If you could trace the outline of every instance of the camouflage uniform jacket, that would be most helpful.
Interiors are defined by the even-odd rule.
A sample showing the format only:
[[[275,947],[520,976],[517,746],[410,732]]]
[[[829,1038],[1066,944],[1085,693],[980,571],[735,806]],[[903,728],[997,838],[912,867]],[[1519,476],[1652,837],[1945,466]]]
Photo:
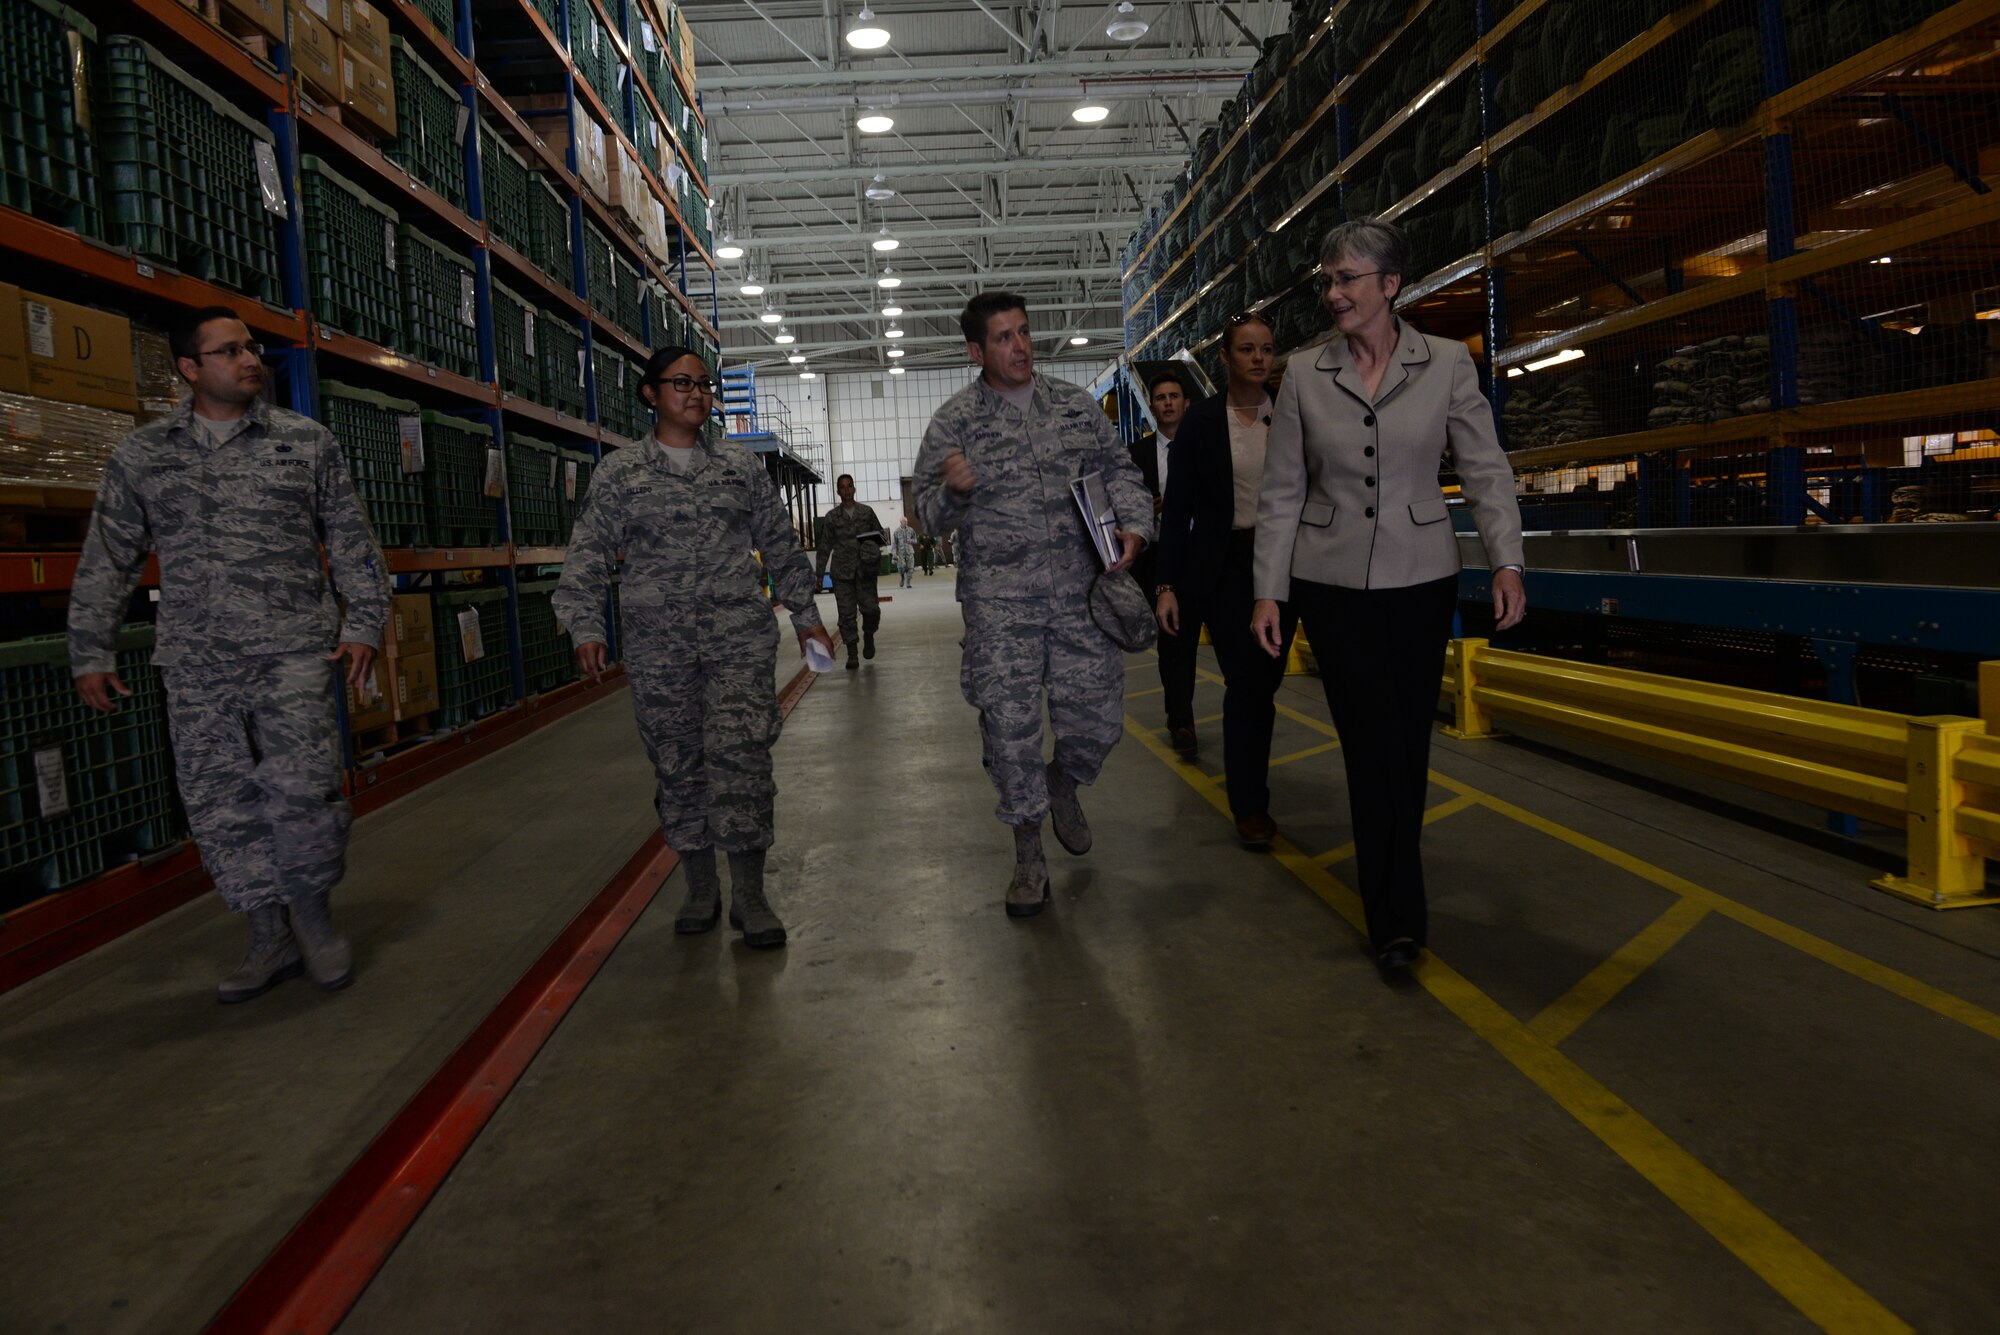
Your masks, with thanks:
[[[1118,517],[1118,527],[1151,541],[1154,531],[1151,499],[1140,473],[1098,403],[1081,387],[1037,374],[1030,409],[1023,412],[978,379],[943,404],[928,425],[914,470],[917,507],[927,530],[959,533],[957,591],[959,599],[1081,596],[1101,568],[1070,489],[1071,481],[1095,471],[1101,475]],[[942,480],[943,461],[954,450],[962,452],[976,477],[971,493],[961,497]]]
[[[878,517],[871,507],[856,502],[852,507],[837,505],[827,513],[823,522],[816,568],[818,573],[825,574],[831,561],[831,572],[836,579],[852,579],[863,569],[875,569],[886,533]]]
[[[914,559],[917,537],[914,529],[906,523],[894,531],[892,538],[893,555],[898,562],[908,562]]]
[[[313,419],[256,401],[247,410],[248,423],[229,441],[212,447],[188,404],[132,433],[115,447],[106,468],[73,585],[67,634],[74,675],[115,670],[115,634],[150,552],[157,552],[161,580],[155,661],[161,667],[218,663],[251,656],[331,648],[338,641],[379,646],[390,608],[387,568],[349,478],[340,447],[328,428]],[[327,577],[327,566],[347,605],[344,624]]]
[[[763,466],[747,449],[704,434],[686,474],[672,472],[657,438],[608,453],[595,474],[570,541],[553,607],[576,644],[605,643],[604,604],[618,551],[625,557],[620,607],[661,608],[712,599],[764,598],[764,570],[799,631],[822,624],[814,600],[815,582],[781,498]]]

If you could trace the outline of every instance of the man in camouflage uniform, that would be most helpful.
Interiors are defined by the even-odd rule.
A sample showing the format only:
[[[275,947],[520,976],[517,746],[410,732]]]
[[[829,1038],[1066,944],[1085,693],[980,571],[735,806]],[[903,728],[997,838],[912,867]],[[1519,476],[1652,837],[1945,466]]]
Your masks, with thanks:
[[[913,574],[916,539],[915,529],[910,524],[908,516],[904,516],[892,539],[893,557],[900,576],[900,589],[913,587]]]
[[[342,794],[332,663],[347,658],[349,683],[366,682],[390,611],[387,570],[349,479],[339,445],[322,424],[261,401],[264,367],[246,326],[224,307],[193,311],[170,334],[177,367],[193,388],[190,401],[121,441],[107,465],[72,589],[68,646],[78,691],[93,708],[109,711],[129,689],[115,674],[115,635],[150,552],[158,553],[160,590],[155,660],[165,687],[179,789],[202,860],[228,909],[248,915],[253,943],[243,963],[217,989],[221,1002],[243,1001],[304,970],[329,991],[352,981],[352,951],[331,922],[327,899],[342,875],[351,811]],[[346,608],[341,614],[321,560],[321,546]]]
[[[861,635],[859,657],[874,658],[874,638],[880,622],[877,586],[880,550],[886,532],[873,508],[854,502],[855,484],[851,475],[841,474],[836,482],[840,503],[824,517],[817,561],[817,574],[826,575],[830,565],[840,631],[847,649],[847,669],[858,669],[856,623],[858,610]]]
[[[741,445],[729,442],[707,421],[715,387],[701,358],[682,346],[656,350],[640,388],[657,415],[656,433],[636,446],[609,452],[598,468],[568,546],[553,609],[574,640],[581,669],[595,680],[607,665],[605,605],[620,550],[625,558],[620,593],[621,645],[639,731],[658,778],[655,803],[665,841],[681,856],[689,891],[675,921],[679,934],[705,933],[721,915],[716,849],[727,853],[731,872],[731,923],[752,947],[784,946],[786,930],[763,893],[765,855],[773,840],[774,783],[771,753],[782,723],[774,683],[779,632],[763,587],[766,570],[799,636],[832,650],[814,600],[815,580],[783,502],[761,462]]]
[[[1092,582],[1102,568],[1073,498],[1069,483],[1092,472],[1101,475],[1116,512],[1124,555],[1114,569],[1127,569],[1153,533],[1152,504],[1140,475],[1099,405],[1080,387],[1033,373],[1033,345],[1024,301],[1008,293],[975,296],[960,319],[970,357],[983,373],[940,407],[928,426],[914,470],[919,515],[932,532],[958,531],[962,545],[957,585],[967,627],[961,675],[963,694],[980,712],[984,764],[999,793],[998,817],[1014,830],[1016,862],[1005,900],[1010,917],[1038,914],[1050,895],[1039,829],[1046,814],[1066,850],[1081,855],[1092,842],[1076,789],[1093,781],[1122,732],[1124,672],[1121,650],[1092,621],[1087,601]],[[1044,765],[1042,751],[1044,682],[1056,756]]]

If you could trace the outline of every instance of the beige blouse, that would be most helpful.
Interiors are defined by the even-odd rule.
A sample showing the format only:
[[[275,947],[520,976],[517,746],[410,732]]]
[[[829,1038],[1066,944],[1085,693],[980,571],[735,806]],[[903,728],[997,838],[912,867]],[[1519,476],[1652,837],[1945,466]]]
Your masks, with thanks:
[[[1233,508],[1232,527],[1237,530],[1252,529],[1256,526],[1260,491],[1264,470],[1268,429],[1272,408],[1268,395],[1251,424],[1246,426],[1236,408],[1225,404],[1229,433],[1233,481]]]

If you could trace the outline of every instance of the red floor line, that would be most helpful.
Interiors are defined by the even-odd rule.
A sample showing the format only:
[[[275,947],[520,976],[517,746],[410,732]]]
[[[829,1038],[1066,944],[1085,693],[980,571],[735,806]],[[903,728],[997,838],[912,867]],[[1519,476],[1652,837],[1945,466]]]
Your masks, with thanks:
[[[252,1332],[317,1335],[339,1325],[611,953],[653,898],[679,861],[656,831],[577,917],[256,1270],[207,1327],[211,1335],[248,1335]],[[803,666],[780,693],[781,709],[788,715],[817,675]]]

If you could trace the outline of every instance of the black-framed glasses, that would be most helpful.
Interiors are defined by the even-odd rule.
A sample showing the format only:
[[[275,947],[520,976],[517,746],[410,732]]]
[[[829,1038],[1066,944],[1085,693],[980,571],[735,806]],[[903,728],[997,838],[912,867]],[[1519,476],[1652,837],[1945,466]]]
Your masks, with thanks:
[[[1385,271],[1376,270],[1357,273],[1338,271],[1330,275],[1321,274],[1315,278],[1314,289],[1317,295],[1324,298],[1330,290],[1347,290],[1364,277],[1379,276]]]
[[[256,341],[232,342],[213,349],[198,351],[193,357],[198,360],[210,356],[220,356],[230,360],[237,359],[247,351],[254,356],[261,358],[265,352],[265,345]]]
[[[656,385],[665,385],[682,394],[697,392],[713,397],[718,385],[713,379],[706,377],[697,378],[681,375],[669,377],[661,377],[652,382]]]

